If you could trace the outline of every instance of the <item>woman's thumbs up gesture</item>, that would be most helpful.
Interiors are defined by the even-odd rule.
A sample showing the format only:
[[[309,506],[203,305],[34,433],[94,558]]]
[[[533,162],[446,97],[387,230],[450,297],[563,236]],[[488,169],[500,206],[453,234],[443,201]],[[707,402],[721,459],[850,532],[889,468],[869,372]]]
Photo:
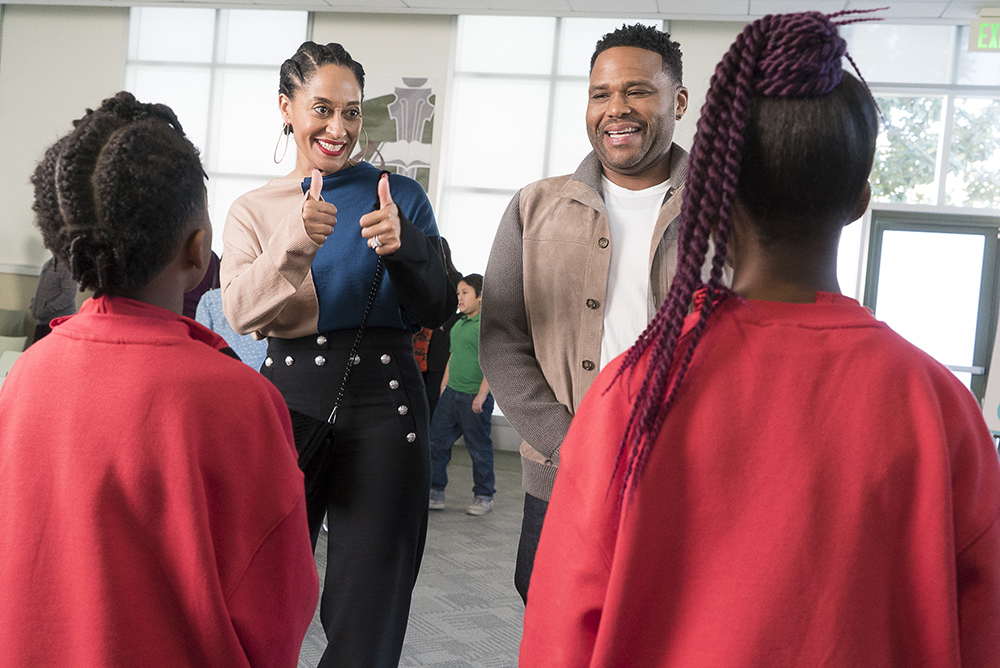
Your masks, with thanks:
[[[379,210],[366,214],[360,218],[360,224],[362,228],[362,236],[367,239],[370,247],[374,248],[377,254],[383,256],[395,253],[400,247],[400,232],[401,228],[397,205],[392,200],[389,185],[388,175],[383,174],[378,184]]]
[[[331,233],[336,222],[337,208],[331,203],[325,202],[321,196],[323,183],[321,171],[313,168],[310,187],[302,206],[302,215],[307,235],[317,244],[322,245]]]

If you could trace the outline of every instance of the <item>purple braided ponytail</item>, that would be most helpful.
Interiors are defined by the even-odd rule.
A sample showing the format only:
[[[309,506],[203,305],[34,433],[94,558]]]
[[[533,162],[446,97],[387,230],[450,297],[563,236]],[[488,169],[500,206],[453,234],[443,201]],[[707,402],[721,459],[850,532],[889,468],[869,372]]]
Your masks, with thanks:
[[[722,284],[722,273],[729,242],[732,214],[737,195],[745,132],[754,96],[805,97],[825,95],[838,86],[843,76],[841,64],[847,48],[832,19],[845,13],[828,16],[814,12],[766,16],[746,26],[719,64],[710,83],[690,157],[679,224],[677,272],[663,305],[636,343],[626,354],[618,375],[634,370],[647,352],[650,360],[620,445],[616,468],[625,467],[623,489],[634,490],[655,440],[673,404],[696,347],[716,306],[731,294]],[[684,321],[693,300],[700,314],[683,349],[678,346]],[[701,271],[712,240],[715,244],[708,284],[702,284]],[[697,290],[705,289],[705,299],[693,299]],[[842,23],[871,19],[857,18]]]

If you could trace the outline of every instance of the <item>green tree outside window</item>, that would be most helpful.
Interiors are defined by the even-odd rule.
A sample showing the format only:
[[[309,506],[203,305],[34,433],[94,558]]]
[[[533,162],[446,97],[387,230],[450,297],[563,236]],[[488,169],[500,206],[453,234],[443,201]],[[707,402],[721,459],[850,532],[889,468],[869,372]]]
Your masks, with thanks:
[[[871,182],[873,197],[876,201],[936,205],[935,171],[942,128],[943,97],[876,97],[877,102],[885,118],[882,131],[879,136]]]
[[[955,112],[947,191],[947,204],[958,206],[983,207],[1000,207],[1000,100],[975,98],[956,98],[955,103]]]

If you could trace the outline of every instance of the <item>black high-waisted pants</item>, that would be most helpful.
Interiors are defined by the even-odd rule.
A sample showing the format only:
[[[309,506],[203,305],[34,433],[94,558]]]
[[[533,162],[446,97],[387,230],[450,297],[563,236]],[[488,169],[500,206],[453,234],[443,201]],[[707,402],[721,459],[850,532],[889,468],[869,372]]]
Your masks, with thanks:
[[[413,356],[412,336],[404,330],[370,328],[365,331],[333,432],[333,464],[327,492],[308,504],[308,517],[314,549],[325,514],[329,530],[327,565],[319,615],[329,642],[319,666],[323,668],[390,668],[398,665],[407,622],[412,590],[418,573],[426,535],[429,486],[428,410],[421,374]],[[271,338],[262,372],[282,393],[291,412],[297,447],[318,421],[327,419],[342,382],[347,356],[357,331],[342,330],[290,340]]]

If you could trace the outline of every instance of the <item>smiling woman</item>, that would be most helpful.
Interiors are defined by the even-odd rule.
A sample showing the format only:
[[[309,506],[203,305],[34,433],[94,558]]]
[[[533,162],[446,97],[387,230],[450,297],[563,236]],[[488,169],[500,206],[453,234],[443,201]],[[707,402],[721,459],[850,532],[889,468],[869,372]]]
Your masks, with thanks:
[[[279,88],[279,107],[285,124],[284,134],[294,133],[297,150],[297,164],[293,174],[300,178],[309,178],[314,167],[324,173],[332,173],[350,166],[350,155],[361,131],[361,108],[364,71],[355,61],[352,66],[330,63],[316,67],[309,78],[296,79],[303,76],[301,66],[283,68],[282,84]],[[293,82],[299,84],[294,88],[285,84]],[[341,47],[344,56],[350,57]],[[296,63],[291,59],[285,63]]]
[[[275,157],[280,163],[281,143],[295,136],[296,166],[286,177],[275,179],[235,201],[226,222],[221,272],[224,312],[235,331],[268,339],[268,354],[261,371],[281,392],[291,413],[300,466],[305,474],[308,519],[314,547],[325,515],[330,533],[327,573],[320,614],[330,643],[319,665],[381,666],[398,664],[413,586],[424,546],[429,488],[428,410],[420,372],[414,359],[412,333],[424,326],[435,329],[454,313],[457,297],[446,273],[433,211],[419,183],[398,174],[382,174],[372,165],[351,159],[361,133],[364,70],[340,44],[305,43],[281,67],[278,102],[283,124]]]

